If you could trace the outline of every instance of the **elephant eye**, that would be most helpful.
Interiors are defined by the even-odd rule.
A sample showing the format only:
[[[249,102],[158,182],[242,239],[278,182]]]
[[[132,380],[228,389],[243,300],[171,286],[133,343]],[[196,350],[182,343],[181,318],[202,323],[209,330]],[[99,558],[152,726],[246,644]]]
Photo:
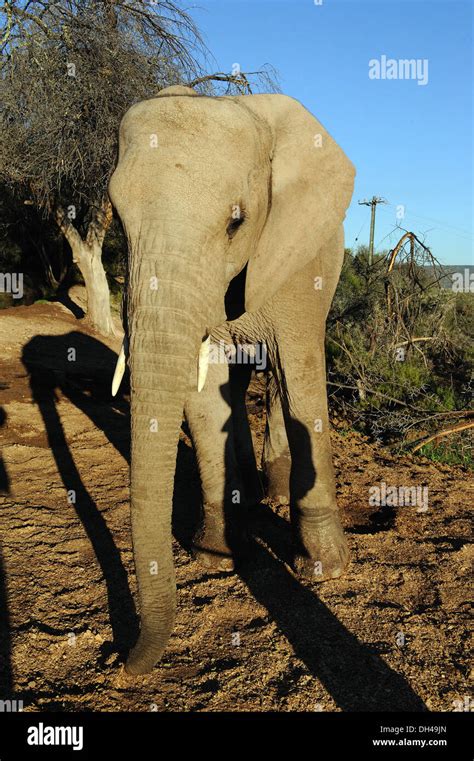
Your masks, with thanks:
[[[228,224],[226,229],[229,240],[234,236],[238,229],[243,223],[245,219],[245,216],[242,212],[239,217],[232,218]]]

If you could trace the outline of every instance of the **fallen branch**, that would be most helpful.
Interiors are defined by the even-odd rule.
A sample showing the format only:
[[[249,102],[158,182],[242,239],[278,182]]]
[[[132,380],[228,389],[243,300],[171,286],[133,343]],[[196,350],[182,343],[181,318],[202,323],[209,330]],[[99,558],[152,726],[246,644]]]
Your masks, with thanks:
[[[399,241],[395,247],[390,253],[389,264],[387,269],[387,273],[390,273],[392,270],[394,265],[395,259],[403,244],[409,239],[413,240],[414,233],[410,232],[406,232]]]
[[[435,418],[456,417],[465,417],[467,418],[474,417],[474,411],[468,410],[457,410],[455,411],[449,411],[445,412],[435,413],[424,418],[419,419],[413,422],[411,425],[407,426],[406,430],[409,430],[415,426],[427,421],[431,421]]]
[[[398,348],[403,346],[406,345],[418,342],[427,341],[431,341],[436,340],[436,337],[419,337],[415,338],[412,338],[409,340],[404,341],[396,345],[395,348]]]
[[[474,421],[467,423],[463,423],[453,427],[439,431],[431,435],[416,445],[411,451],[414,453],[427,444],[436,439],[442,437],[474,427]]]

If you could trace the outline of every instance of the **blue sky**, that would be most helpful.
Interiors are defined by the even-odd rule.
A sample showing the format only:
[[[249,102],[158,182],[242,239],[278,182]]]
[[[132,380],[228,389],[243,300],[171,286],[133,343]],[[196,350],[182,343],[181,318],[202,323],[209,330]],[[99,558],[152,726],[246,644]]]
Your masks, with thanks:
[[[320,6],[312,0],[200,0],[186,7],[203,34],[218,69],[228,71],[238,62],[242,70],[252,71],[269,62],[278,70],[282,92],[298,99],[315,114],[350,157],[357,169],[355,192],[345,223],[347,247],[368,242],[370,209],[357,201],[375,195],[385,197],[391,205],[377,207],[375,242],[378,251],[392,247],[401,235],[395,230],[397,205],[404,206],[405,216],[399,224],[423,236],[437,258],[445,264],[473,264],[472,247],[473,189],[473,135],[472,0],[430,0],[426,3],[415,0],[324,0]],[[428,84],[420,86],[416,80],[369,79],[369,61],[385,55],[389,59],[428,59]]]

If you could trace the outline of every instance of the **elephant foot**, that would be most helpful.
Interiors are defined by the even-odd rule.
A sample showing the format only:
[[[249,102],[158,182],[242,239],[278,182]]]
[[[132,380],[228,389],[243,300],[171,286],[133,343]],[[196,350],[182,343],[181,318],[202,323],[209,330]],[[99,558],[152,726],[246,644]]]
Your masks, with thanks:
[[[214,551],[197,547],[193,547],[192,552],[193,556],[203,568],[213,571],[218,571],[232,573],[235,569],[235,564],[233,556],[224,554]]]
[[[309,532],[307,528],[300,532],[297,541],[297,547],[294,557],[294,568],[299,575],[312,581],[320,582],[338,578],[342,576],[350,560],[350,555],[346,539],[338,518],[326,521]]]
[[[276,502],[281,505],[285,505],[289,504],[289,478],[291,467],[291,461],[289,456],[283,455],[272,461],[265,462],[266,491],[267,496]]]
[[[215,571],[231,572],[235,570],[236,561],[246,554],[246,549],[248,541],[240,521],[234,520],[228,526],[221,506],[219,510],[205,504],[204,509],[204,520],[202,525],[196,533],[192,545],[192,555],[204,568]]]

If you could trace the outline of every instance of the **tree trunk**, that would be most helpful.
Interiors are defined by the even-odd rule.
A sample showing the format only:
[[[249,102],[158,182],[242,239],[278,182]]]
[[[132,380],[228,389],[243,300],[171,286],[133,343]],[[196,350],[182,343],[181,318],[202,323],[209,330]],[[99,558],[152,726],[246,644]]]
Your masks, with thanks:
[[[87,295],[87,319],[95,329],[105,335],[113,335],[115,331],[111,312],[109,287],[101,258],[102,250],[100,245],[89,246],[85,241],[81,241],[72,245],[73,260],[77,265],[83,277]]]
[[[69,219],[62,208],[57,208],[55,214],[57,223],[72,249],[73,262],[78,266],[84,279],[87,296],[87,318],[96,330],[105,335],[111,335],[115,334],[110,305],[110,294],[105,271],[102,262],[102,246],[108,228],[112,220],[112,207],[108,197],[104,197],[94,213],[88,228],[85,241]]]

